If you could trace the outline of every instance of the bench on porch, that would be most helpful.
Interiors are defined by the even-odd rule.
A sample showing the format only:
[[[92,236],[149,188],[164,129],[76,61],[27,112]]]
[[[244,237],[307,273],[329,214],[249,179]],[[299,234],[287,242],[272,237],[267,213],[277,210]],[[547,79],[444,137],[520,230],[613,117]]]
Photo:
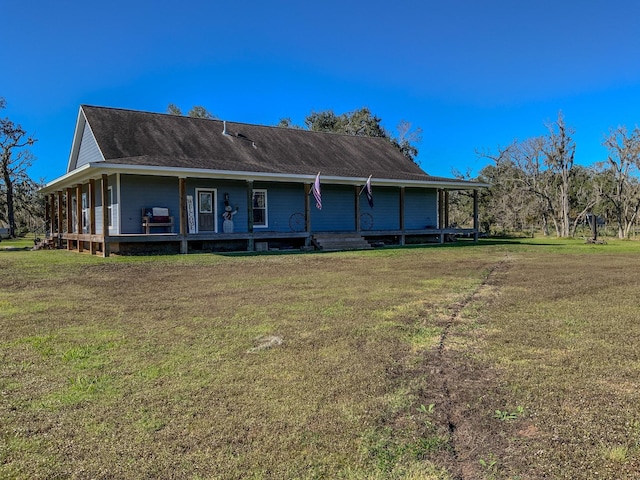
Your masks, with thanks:
[[[154,207],[150,208],[142,208],[142,224],[145,234],[151,234],[151,228],[160,227],[169,228],[169,233],[173,233],[174,217],[169,215],[169,209],[162,207]]]

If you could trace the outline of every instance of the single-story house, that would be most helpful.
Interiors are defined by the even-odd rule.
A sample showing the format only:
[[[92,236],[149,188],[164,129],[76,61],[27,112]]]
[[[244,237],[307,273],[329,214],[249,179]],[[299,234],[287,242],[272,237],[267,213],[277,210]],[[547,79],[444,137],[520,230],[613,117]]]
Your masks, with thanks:
[[[103,254],[161,250],[185,253],[193,251],[257,250],[295,248],[356,248],[379,244],[442,242],[447,235],[463,234],[478,239],[477,192],[486,184],[430,176],[385,139],[315,132],[304,130],[83,105],[79,112],[66,174],[45,185],[48,238],[69,249]],[[474,223],[465,229],[448,227],[448,191],[469,190],[474,193]]]

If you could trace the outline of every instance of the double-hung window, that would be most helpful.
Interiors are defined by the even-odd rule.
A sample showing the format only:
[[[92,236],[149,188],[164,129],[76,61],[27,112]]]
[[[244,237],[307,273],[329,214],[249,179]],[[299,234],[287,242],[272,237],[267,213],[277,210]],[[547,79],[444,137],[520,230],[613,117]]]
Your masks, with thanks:
[[[89,207],[88,194],[84,191],[81,198],[82,204],[82,233],[88,233],[89,229],[88,220],[89,211]]]
[[[268,227],[267,204],[267,189],[254,189],[253,192],[253,226],[260,228],[260,227],[264,228]]]

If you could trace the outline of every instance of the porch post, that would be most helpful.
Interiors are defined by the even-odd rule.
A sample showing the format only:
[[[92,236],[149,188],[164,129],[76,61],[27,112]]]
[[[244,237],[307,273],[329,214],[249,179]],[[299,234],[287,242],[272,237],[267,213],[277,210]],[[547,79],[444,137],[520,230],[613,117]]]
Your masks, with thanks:
[[[439,239],[439,243],[444,243],[444,235],[442,231],[444,228],[444,193],[443,189],[438,189],[438,219]]]
[[[77,251],[82,253],[83,249],[83,241],[80,240],[80,236],[83,234],[82,229],[82,184],[78,184],[76,187],[76,216],[77,238]]]
[[[96,200],[95,183],[95,179],[90,179],[89,182],[89,233],[91,237],[89,242],[90,248],[90,253],[95,254],[97,250],[97,244],[93,240],[96,233],[96,221],[95,208]]]
[[[49,225],[53,225],[53,220],[49,217],[51,217],[51,209],[50,205],[51,199],[50,195],[45,195],[44,200],[44,209],[45,217],[44,234],[45,238],[49,236],[49,232],[53,228]]]
[[[405,246],[405,232],[404,234],[405,226],[405,187],[401,185],[400,189],[399,208],[399,229],[401,230],[400,245]]]
[[[359,190],[360,190],[358,185],[354,185],[354,193],[355,199],[354,203],[355,207],[355,227],[357,232],[361,232],[360,217],[360,206],[359,197],[360,199]]]
[[[312,185],[310,184],[304,184],[305,212],[305,230],[307,234],[305,241],[305,246],[310,246],[311,222],[311,205],[310,196]]]
[[[188,254],[187,226],[187,222],[186,213],[187,209],[186,190],[186,177],[179,177],[179,200],[180,204],[179,213],[179,232],[181,241],[180,248],[180,254]]]
[[[478,242],[479,220],[479,202],[478,189],[474,189],[473,194],[473,226],[474,232],[473,236],[474,242]]]
[[[444,228],[449,228],[450,224],[449,219],[449,193],[451,193],[447,190],[444,190]]]
[[[254,184],[253,180],[248,180],[247,183],[247,230],[250,235],[250,237],[247,242],[247,250],[252,252],[255,248],[255,245],[253,235],[254,229],[253,206],[253,192]]]
[[[72,187],[68,187],[66,190],[66,217],[67,239],[67,250],[72,250],[73,243],[69,236],[73,233],[72,210]]]
[[[55,228],[57,224],[56,215],[56,211],[55,194],[53,193],[49,195],[50,199],[49,204],[50,212],[49,216],[50,220],[50,235],[53,239],[55,232]]]
[[[61,246],[63,226],[62,220],[63,216],[62,197],[62,191],[58,191],[57,194],[57,236],[58,238],[56,243],[58,248],[62,247]]]
[[[253,204],[253,188],[254,184],[252,180],[248,180],[247,183],[247,226],[249,234],[254,232]]]
[[[102,250],[104,258],[110,256],[109,236],[109,222],[110,218],[109,214],[108,183],[108,175],[103,173],[101,178],[102,182],[101,198],[102,202],[102,225],[103,245]]]

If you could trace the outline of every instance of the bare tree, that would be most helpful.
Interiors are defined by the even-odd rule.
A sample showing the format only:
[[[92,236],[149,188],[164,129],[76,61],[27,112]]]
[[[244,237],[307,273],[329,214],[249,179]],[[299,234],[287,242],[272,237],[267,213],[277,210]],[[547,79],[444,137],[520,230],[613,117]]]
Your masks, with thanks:
[[[557,121],[547,125],[549,132],[543,147],[543,152],[545,157],[544,162],[546,166],[555,178],[555,182],[557,207],[557,213],[556,217],[559,223],[559,237],[567,237],[571,236],[571,219],[570,196],[572,169],[574,163],[575,149],[575,143],[571,136],[574,132],[572,129],[566,126],[562,113],[560,111]]]
[[[625,127],[618,127],[616,130],[611,130],[602,143],[609,151],[608,157],[604,165],[604,172],[608,181],[603,190],[603,195],[612,206],[618,229],[618,237],[622,239],[628,237],[631,228],[637,218],[640,207],[640,194],[638,182],[634,181],[633,174],[640,170],[640,130],[637,126],[630,134]]]
[[[579,221],[593,205],[597,197],[588,189],[576,191],[573,185],[575,144],[571,136],[574,132],[565,125],[563,115],[559,113],[557,121],[547,125],[549,133],[544,136],[530,138],[523,141],[516,140],[509,146],[499,149],[497,154],[486,152],[478,153],[482,157],[492,159],[496,167],[483,173],[499,176],[493,179],[494,186],[489,190],[494,196],[494,207],[503,212],[502,216],[513,229],[518,229],[525,225],[538,222],[547,236],[552,224],[558,237],[572,236]]]
[[[9,236],[16,237],[15,192],[24,186],[28,186],[33,183],[30,179],[26,171],[31,164],[32,156],[31,152],[25,148],[34,144],[37,140],[32,136],[28,136],[26,132],[21,126],[17,125],[8,118],[0,119],[0,187],[4,199],[5,207],[3,216],[9,227]],[[6,104],[4,99],[0,97],[0,109],[5,108]]]

